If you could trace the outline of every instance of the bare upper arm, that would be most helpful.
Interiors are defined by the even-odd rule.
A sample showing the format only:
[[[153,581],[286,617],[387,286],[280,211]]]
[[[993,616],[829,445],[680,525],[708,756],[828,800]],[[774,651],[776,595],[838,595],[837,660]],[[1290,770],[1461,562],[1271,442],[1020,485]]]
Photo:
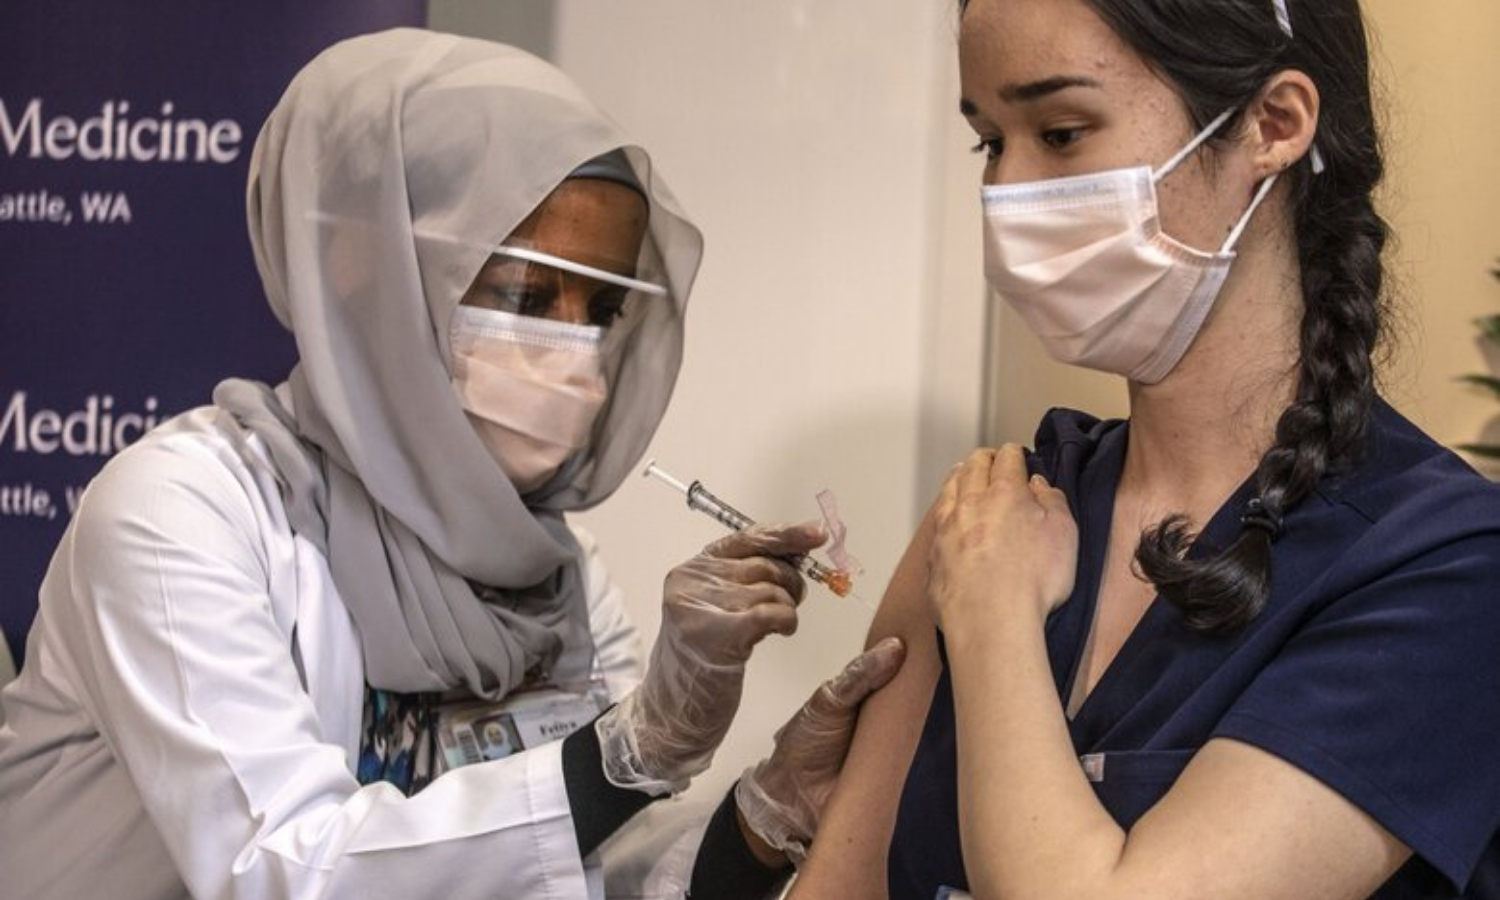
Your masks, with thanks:
[[[1315,897],[1331,900],[1367,898],[1411,856],[1410,850],[1365,812],[1329,786],[1289,762],[1255,746],[1231,739],[1214,739],[1198,752],[1169,792],[1130,830],[1110,896],[1151,896],[1165,899],[1215,897],[1275,900]]]
[[[907,645],[906,662],[892,682],[864,703],[851,748],[837,787],[824,812],[812,850],[789,896],[796,898],[884,898],[886,894],[886,856],[901,790],[919,737],[939,671],[934,627],[925,596],[928,540],[931,532],[930,517],[922,522],[893,575],[867,637],[867,646],[891,634],[901,637]]]

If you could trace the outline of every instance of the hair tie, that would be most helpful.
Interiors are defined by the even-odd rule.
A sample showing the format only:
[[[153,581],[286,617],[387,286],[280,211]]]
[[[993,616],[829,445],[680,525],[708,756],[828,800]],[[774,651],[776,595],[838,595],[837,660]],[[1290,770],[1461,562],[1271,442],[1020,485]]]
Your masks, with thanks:
[[[1242,526],[1250,528],[1256,528],[1264,531],[1273,542],[1278,537],[1282,528],[1282,517],[1269,509],[1261,498],[1255,497],[1248,502],[1240,518]]]
[[[1273,0],[1273,7],[1278,26],[1289,37],[1293,37],[1293,31],[1289,12],[1286,0]]]

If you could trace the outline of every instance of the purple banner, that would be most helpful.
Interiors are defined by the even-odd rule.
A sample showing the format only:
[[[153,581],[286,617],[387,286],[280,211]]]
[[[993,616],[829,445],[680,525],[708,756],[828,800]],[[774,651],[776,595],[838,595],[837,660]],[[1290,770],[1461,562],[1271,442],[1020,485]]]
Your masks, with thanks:
[[[278,382],[290,368],[295,349],[266,306],[246,236],[244,194],[247,166],[259,126],[294,73],[322,48],[352,34],[426,22],[426,0],[258,0],[252,4],[181,0],[7,0],[0,9],[0,623],[19,663],[43,572],[82,488],[108,457],[160,420],[208,400],[214,383],[231,374]]]

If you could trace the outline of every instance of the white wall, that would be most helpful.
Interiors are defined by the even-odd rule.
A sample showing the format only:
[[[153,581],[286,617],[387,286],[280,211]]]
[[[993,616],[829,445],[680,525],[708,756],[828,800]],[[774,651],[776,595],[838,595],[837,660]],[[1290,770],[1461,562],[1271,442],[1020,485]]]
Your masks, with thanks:
[[[686,359],[673,404],[649,453],[678,476],[695,478],[757,519],[788,520],[816,517],[815,493],[826,486],[836,492],[850,530],[849,545],[869,569],[856,588],[873,606],[943,472],[978,439],[983,298],[977,263],[966,285],[946,283],[941,264],[949,213],[948,177],[965,180],[963,230],[978,238],[976,167],[953,130],[957,100],[949,0],[760,0],[754,4],[643,0],[622,4],[564,0],[556,4],[555,59],[645,146],[707,238],[706,259],[689,309]],[[818,684],[860,649],[872,609],[813,586],[796,637],[768,640],[752,661],[743,711],[702,790],[718,791],[770,747],[770,735]],[[654,633],[665,570],[720,533],[718,525],[684,508],[682,498],[654,480],[632,479],[614,498],[582,519],[599,535],[648,635]]]

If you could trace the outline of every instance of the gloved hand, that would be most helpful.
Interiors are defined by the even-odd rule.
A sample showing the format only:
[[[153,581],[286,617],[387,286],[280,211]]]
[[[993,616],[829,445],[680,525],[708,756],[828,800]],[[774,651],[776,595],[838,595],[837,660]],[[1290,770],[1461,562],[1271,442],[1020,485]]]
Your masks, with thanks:
[[[615,785],[655,794],[682,791],[692,777],[706,769],[738,710],[745,666],[755,645],[769,633],[791,634],[797,627],[796,607],[806,591],[802,576],[785,557],[805,553],[824,543],[827,536],[816,522],[790,526],[759,526],[721,538],[669,573],[665,581],[662,622],[642,684],[595,722],[607,779]]]
[[[905,659],[905,647],[897,637],[887,637],[849,663],[838,675],[823,683],[802,707],[776,734],[772,755],[746,771],[736,787],[736,801],[745,824],[766,843],[800,866],[805,857],[823,808],[836,783],[851,740],[859,706],[867,696],[889,683]]]

